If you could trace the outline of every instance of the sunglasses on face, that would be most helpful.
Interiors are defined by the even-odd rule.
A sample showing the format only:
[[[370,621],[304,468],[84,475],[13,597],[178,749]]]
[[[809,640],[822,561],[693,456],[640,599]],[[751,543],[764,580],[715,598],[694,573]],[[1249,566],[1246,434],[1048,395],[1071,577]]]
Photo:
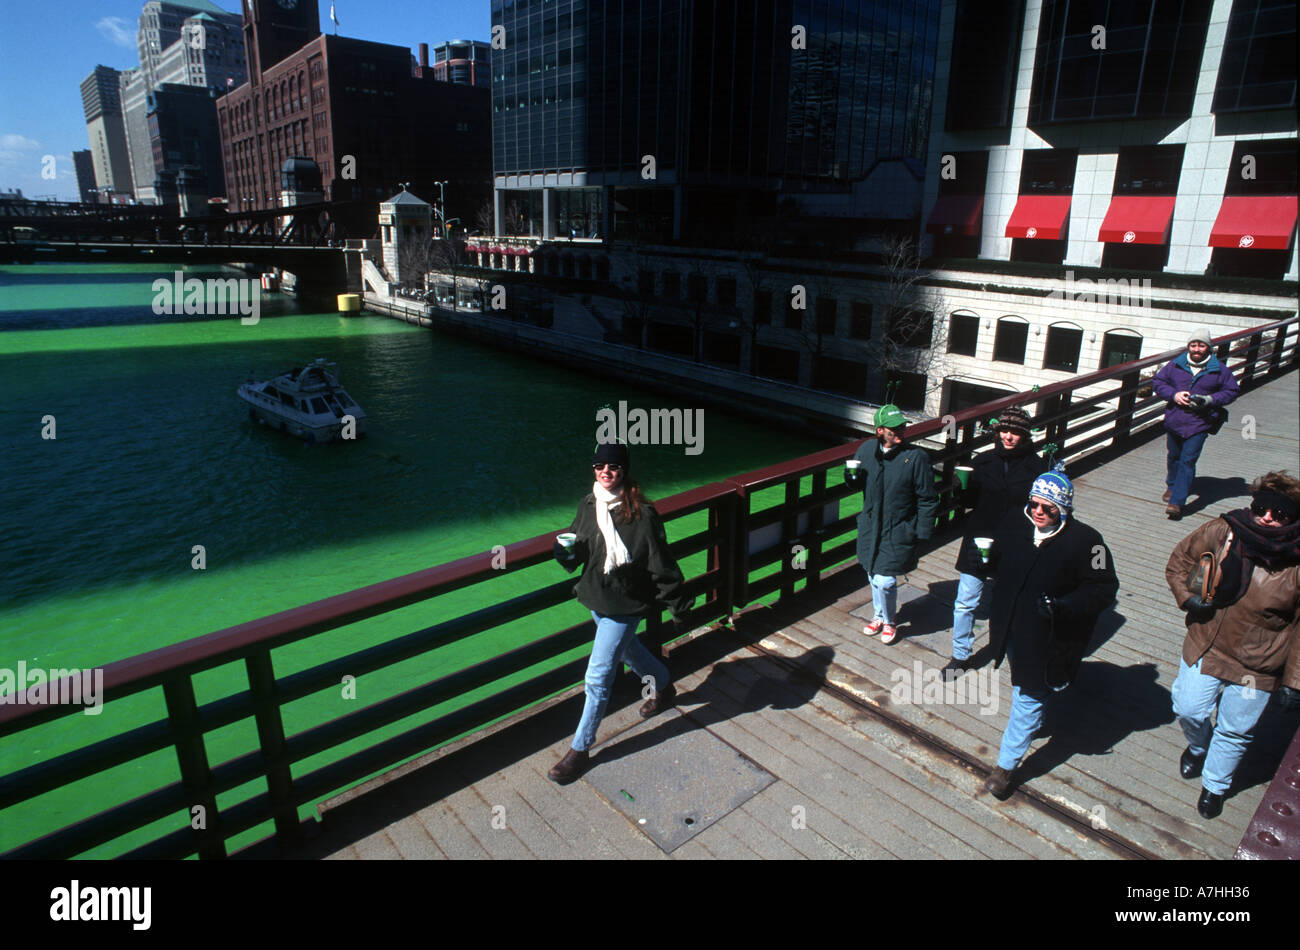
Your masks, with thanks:
[[[1057,511],[1057,507],[1049,503],[1029,501],[1028,507],[1032,510],[1041,510],[1049,514],[1055,514]]]
[[[598,472],[607,469],[613,473],[618,473],[622,471],[623,465],[616,463],[597,463],[593,465],[593,469]]]
[[[1271,512],[1274,520],[1280,523],[1287,523],[1292,520],[1290,516],[1283,512],[1264,504],[1254,503],[1250,507],[1251,513],[1256,516],[1262,517],[1266,514]]]

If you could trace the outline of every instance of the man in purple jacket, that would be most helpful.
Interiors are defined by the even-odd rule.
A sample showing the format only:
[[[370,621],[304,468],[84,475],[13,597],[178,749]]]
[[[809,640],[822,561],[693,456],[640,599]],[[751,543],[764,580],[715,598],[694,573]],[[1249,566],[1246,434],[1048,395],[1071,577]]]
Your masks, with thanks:
[[[1207,436],[1218,431],[1227,417],[1226,406],[1238,396],[1239,390],[1235,377],[1210,351],[1210,330],[1203,328],[1193,331],[1188,340],[1188,351],[1164,366],[1153,379],[1153,392],[1169,403],[1163,422],[1167,433],[1167,488],[1162,499],[1167,503],[1166,514],[1172,521],[1180,518],[1194,479],[1196,464]]]

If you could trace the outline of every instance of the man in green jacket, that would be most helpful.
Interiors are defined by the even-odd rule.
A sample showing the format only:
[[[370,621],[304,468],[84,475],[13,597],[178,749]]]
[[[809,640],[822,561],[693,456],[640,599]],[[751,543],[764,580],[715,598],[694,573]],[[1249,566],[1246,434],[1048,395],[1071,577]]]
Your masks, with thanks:
[[[846,481],[862,489],[864,497],[857,546],[858,561],[869,577],[875,616],[863,629],[868,636],[880,635],[882,643],[891,644],[898,635],[894,624],[897,597],[896,576],[916,568],[918,542],[930,538],[939,503],[932,467],[925,450],[905,444],[901,436],[907,421],[896,405],[881,406],[875,414],[876,440],[863,441],[854,458],[860,465],[846,469]]]

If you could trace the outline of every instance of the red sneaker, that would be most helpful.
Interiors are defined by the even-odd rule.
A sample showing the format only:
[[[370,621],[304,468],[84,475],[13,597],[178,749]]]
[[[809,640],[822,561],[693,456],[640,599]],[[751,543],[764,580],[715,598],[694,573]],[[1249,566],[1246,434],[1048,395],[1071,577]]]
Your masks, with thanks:
[[[882,621],[876,620],[871,620],[864,627],[864,633],[870,636],[874,636],[879,633],[884,625]]]
[[[880,635],[882,643],[887,645],[893,643],[897,637],[897,630],[895,626],[890,624],[884,624]]]

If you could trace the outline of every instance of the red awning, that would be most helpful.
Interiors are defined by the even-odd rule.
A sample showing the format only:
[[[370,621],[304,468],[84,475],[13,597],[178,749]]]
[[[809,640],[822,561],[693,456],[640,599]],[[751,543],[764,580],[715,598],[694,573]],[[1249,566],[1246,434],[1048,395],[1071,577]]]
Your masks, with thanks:
[[[1058,195],[1020,195],[1005,230],[1005,237],[1040,239],[1062,239],[1071,204],[1071,197]]]
[[[1213,247],[1230,247],[1286,250],[1290,245],[1297,219],[1297,195],[1252,197],[1232,196],[1224,198],[1208,243]]]
[[[1100,228],[1098,240],[1102,242],[1148,244],[1160,245],[1168,242],[1169,232],[1175,201],[1174,196],[1130,196],[1114,196]]]
[[[979,232],[984,199],[982,195],[948,195],[939,197],[932,211],[926,230],[931,233],[976,236]]]
[[[472,253],[478,253],[481,249],[479,245],[474,243],[467,243],[466,246],[466,251]]]

